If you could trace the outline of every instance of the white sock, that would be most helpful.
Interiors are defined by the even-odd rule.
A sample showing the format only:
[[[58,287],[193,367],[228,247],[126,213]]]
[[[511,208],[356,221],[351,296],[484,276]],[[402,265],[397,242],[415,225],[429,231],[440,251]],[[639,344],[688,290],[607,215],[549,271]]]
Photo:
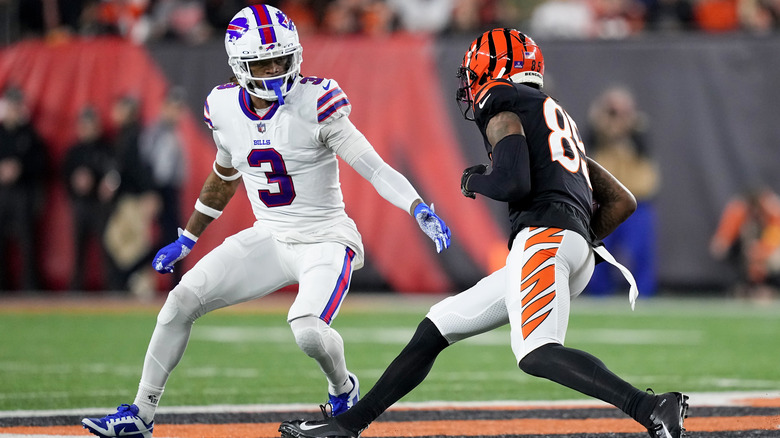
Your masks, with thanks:
[[[165,389],[141,383],[140,382],[139,387],[134,403],[139,409],[138,416],[147,423],[153,420],[159,401]]]
[[[342,385],[330,388],[329,389],[333,391],[332,394],[339,395],[350,391],[354,388],[354,384],[350,381],[349,376],[348,376],[344,383]]]

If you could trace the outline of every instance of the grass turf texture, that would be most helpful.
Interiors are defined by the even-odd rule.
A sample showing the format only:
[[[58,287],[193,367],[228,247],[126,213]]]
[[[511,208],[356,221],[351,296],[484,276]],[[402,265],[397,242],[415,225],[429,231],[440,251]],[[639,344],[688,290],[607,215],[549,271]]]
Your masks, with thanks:
[[[780,304],[725,300],[641,300],[633,313],[625,299],[581,299],[574,301],[566,345],[594,353],[612,370],[641,389],[652,387],[658,392],[670,391],[699,392],[774,390],[780,386],[775,345],[780,328]],[[57,409],[109,407],[132,402],[159,304],[138,307],[73,305],[66,300],[46,307],[0,305],[0,344],[0,410]],[[327,385],[315,362],[299,351],[286,323],[286,304],[283,298],[267,309],[263,300],[210,313],[197,321],[185,356],[169,380],[161,406],[192,405],[290,403],[323,403]],[[507,327],[458,343],[442,353],[426,381],[402,401],[460,401],[577,399],[586,397],[559,385],[523,374],[517,367],[510,347]],[[432,301],[418,299],[408,302],[395,294],[374,299],[354,294],[346,302],[334,324],[345,340],[349,368],[359,376],[364,394],[408,340]]]

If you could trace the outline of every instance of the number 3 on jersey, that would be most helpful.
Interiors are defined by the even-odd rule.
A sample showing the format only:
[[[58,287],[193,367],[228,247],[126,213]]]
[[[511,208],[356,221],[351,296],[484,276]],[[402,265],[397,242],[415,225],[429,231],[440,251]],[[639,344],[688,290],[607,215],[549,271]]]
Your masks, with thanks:
[[[278,191],[273,193],[269,190],[258,190],[259,197],[268,208],[290,205],[296,196],[295,190],[292,179],[287,173],[286,166],[282,157],[275,149],[253,149],[249,154],[247,158],[248,164],[252,167],[258,168],[265,173],[268,183],[277,185]]]
[[[592,189],[587,164],[588,163],[584,163],[586,154],[584,145],[575,122],[561,106],[551,98],[547,98],[544,104],[544,117],[547,125],[551,132],[548,139],[552,161],[556,161],[571,173],[577,173],[581,168],[588,184]]]

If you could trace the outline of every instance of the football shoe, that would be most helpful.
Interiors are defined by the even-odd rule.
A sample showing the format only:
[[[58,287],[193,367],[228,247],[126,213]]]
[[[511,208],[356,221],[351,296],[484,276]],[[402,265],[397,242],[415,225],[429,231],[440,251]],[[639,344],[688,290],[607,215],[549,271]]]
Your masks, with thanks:
[[[334,417],[329,417],[322,420],[316,420],[306,421],[301,419],[283,422],[278,429],[282,438],[359,438],[361,431],[352,431],[341,426]]]
[[[117,412],[106,416],[102,418],[83,418],[82,423],[83,427],[99,437],[104,438],[122,437],[123,438],[152,438],[153,425],[153,421],[147,423],[138,416],[138,407],[134,404],[122,404],[117,408]]]
[[[359,399],[360,395],[358,378],[352,373],[348,373],[349,379],[353,384],[353,388],[349,391],[338,395],[329,394],[329,399],[326,405],[330,405],[330,411],[332,416],[336,416],[346,411],[354,405]]]
[[[684,420],[687,416],[688,405],[687,401],[689,397],[678,392],[669,392],[657,396],[656,404],[650,416],[650,421],[653,425],[648,430],[649,435],[654,438],[682,438],[684,429],[683,424]]]

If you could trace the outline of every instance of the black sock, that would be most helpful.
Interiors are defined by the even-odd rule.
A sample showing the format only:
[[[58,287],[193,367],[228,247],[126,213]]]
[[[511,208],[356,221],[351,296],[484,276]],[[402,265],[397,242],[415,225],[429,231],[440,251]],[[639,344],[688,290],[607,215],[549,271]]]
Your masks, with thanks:
[[[411,391],[425,379],[439,353],[449,345],[436,326],[426,317],[418,326],[417,330],[408,344],[389,366],[370,391],[356,404],[346,412],[336,417],[337,422],[343,427],[356,432],[365,428],[390,406]]]
[[[579,350],[568,348],[558,344],[546,344],[525,356],[519,363],[520,368],[527,373],[539,377],[545,378],[590,396],[609,403],[617,407],[647,428],[649,416],[654,406],[654,396],[639,390],[610,371],[601,360],[590,354]]]

